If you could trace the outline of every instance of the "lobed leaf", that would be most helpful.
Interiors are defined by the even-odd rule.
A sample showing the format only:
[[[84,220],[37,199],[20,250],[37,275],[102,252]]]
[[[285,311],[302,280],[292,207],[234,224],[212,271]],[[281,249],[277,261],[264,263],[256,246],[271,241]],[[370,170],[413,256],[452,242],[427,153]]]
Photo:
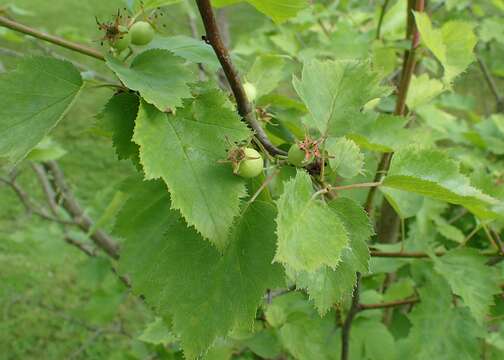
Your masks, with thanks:
[[[369,269],[369,264],[370,256],[367,242],[374,232],[369,219],[364,209],[351,199],[345,198],[338,198],[329,203],[330,208],[336,212],[343,223],[349,238],[349,245],[342,250],[341,261],[334,270],[325,266],[313,272],[299,272],[296,276],[296,282],[299,287],[307,289],[310,298],[314,300],[316,308],[321,316],[325,315],[331,308],[335,304],[340,303],[347,297],[352,295],[356,280],[356,272],[368,273]]]
[[[326,140],[325,149],[329,155],[329,163],[332,169],[338,173],[338,175],[344,178],[352,178],[362,173],[364,165],[364,155],[360,150],[359,146],[353,141],[344,137],[338,138],[330,138]]]
[[[494,304],[493,296],[500,293],[499,277],[494,268],[486,265],[486,258],[473,249],[465,248],[461,248],[450,251],[444,256],[440,258],[434,258],[435,270],[448,281],[454,293],[460,296],[466,305],[468,306],[476,320],[480,323],[484,322],[486,316],[489,312],[490,306]]]
[[[205,352],[217,338],[225,336],[234,328],[252,329],[257,308],[267,288],[280,286],[282,279],[281,268],[272,264],[275,238],[274,233],[275,210],[273,206],[260,202],[253,203],[244,211],[234,225],[229,245],[222,255],[188,226],[176,210],[169,210],[170,202],[164,186],[158,182],[146,182],[136,189],[120,216],[120,232],[126,239],[120,262],[120,270],[129,276],[135,293],[142,294],[158,315],[173,319],[173,331],[180,339],[186,358],[194,359]]]
[[[472,360],[479,357],[479,349],[480,343],[478,338],[483,333],[478,325],[464,309],[452,307],[452,296],[447,283],[436,274],[432,274],[423,288],[419,289],[421,302],[416,305],[409,316],[412,326],[408,337],[402,347],[404,354],[415,354],[415,359],[422,360],[438,359],[443,360]]]
[[[142,52],[135,57],[130,66],[124,64],[114,57],[107,56],[106,63],[109,67],[129,89],[134,90],[139,92],[141,96],[147,103],[155,105],[159,110],[164,111],[170,110],[174,112],[176,107],[182,106],[182,99],[190,98],[192,97],[188,83],[197,81],[196,76],[185,67],[183,59],[166,50],[160,49],[153,49]]]
[[[224,95],[217,90],[205,89],[192,100],[186,100],[183,108],[175,115],[162,112],[150,105],[142,101],[136,123],[133,139],[140,147],[140,159],[147,179],[162,178],[168,186],[171,195],[173,208],[180,210],[186,220],[222,251],[228,242],[228,233],[234,218],[239,212],[240,199],[246,195],[245,181],[232,173],[231,165],[218,163],[227,158],[228,141],[237,142],[245,140],[250,136],[250,132],[231,108]]]
[[[361,61],[328,61],[310,60],[304,64],[301,79],[293,78],[293,84],[296,91],[307,107],[313,119],[313,125],[322,135],[338,137],[353,133],[373,120],[372,114],[361,111],[365,104],[371,100],[388,94],[389,89],[380,85],[380,78],[378,74],[370,70],[369,63]]]
[[[313,197],[314,193],[310,177],[306,172],[299,170],[294,179],[289,180],[284,186],[284,192],[277,201],[278,212],[277,223],[278,246],[274,260],[284,264],[295,271],[302,271],[313,272],[326,265],[334,269],[340,263],[342,251],[350,241],[343,222],[337,212],[333,211],[328,205],[321,200]]]
[[[394,155],[389,172],[383,182],[383,187],[387,187],[419,194],[447,202],[464,206],[477,215],[483,217],[490,217],[495,216],[488,207],[497,203],[495,199],[483,193],[471,185],[469,179],[460,173],[458,164],[441,151],[433,149],[422,149],[414,147],[410,147],[399,151]]]
[[[180,35],[166,37],[162,36],[155,37],[152,42],[148,46],[149,49],[162,49],[167,50],[178,56],[187,60],[193,63],[203,64],[207,67],[213,70],[219,69],[220,65],[211,46],[203,41],[188,36]]]
[[[120,93],[113,96],[105,106],[101,113],[96,116],[98,122],[102,129],[112,134],[113,144],[119,159],[138,158],[139,147],[132,140],[135,123],[139,107],[139,97],[131,93]]]
[[[466,70],[467,66],[473,62],[475,58],[473,51],[478,39],[474,33],[474,26],[469,23],[461,21],[451,21],[446,23],[439,29],[433,28],[429,16],[421,11],[421,13],[415,12],[415,20],[421,36],[421,40],[441,63],[444,69],[444,74],[443,78],[446,83],[451,83],[456,77]]]

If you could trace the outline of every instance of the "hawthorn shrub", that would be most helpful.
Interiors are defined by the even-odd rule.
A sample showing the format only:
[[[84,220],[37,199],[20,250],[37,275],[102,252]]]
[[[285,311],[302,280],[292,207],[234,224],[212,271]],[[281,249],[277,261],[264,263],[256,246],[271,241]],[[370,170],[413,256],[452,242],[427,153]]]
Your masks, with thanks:
[[[132,293],[155,317],[138,339],[149,346],[144,353],[127,355],[134,358],[239,359],[500,359],[504,356],[503,245],[501,235],[504,222],[504,101],[500,89],[503,73],[504,6],[502,2],[398,0],[394,1],[220,0],[172,1],[130,1],[107,21],[96,19],[102,44],[100,48],[22,25],[23,13],[15,5],[1,8],[0,26],[12,37],[24,34],[78,53],[103,64],[101,72],[91,72],[71,57],[23,54],[15,69],[0,75],[0,160],[4,184],[12,188],[27,210],[61,229],[63,240],[91,257],[104,259],[122,285],[120,293]],[[98,212],[88,211],[74,194],[57,161],[65,151],[50,135],[59,122],[72,122],[67,113],[83,94],[109,88],[105,106],[92,109],[97,121],[88,123],[95,137],[110,139],[119,161],[128,163],[127,178],[113,185],[115,195]],[[16,183],[17,172],[30,164],[48,203],[38,207]],[[193,36],[165,19],[171,11],[186,17]]]

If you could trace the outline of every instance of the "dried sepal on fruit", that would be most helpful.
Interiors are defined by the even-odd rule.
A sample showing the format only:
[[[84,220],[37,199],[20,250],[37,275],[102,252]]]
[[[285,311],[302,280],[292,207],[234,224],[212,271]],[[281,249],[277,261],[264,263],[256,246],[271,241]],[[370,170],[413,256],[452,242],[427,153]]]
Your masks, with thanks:
[[[130,16],[121,14],[119,9],[112,22],[100,22],[96,16],[96,22],[98,26],[98,29],[104,32],[104,35],[101,40],[101,45],[105,40],[109,43],[112,48],[118,51],[121,51],[129,47],[131,42],[131,38],[128,29],[128,23]]]
[[[233,169],[233,173],[244,178],[253,178],[261,174],[263,170],[264,166],[264,161],[260,153],[253,148],[247,147],[237,146],[239,147],[234,147],[229,150],[227,159],[225,162],[231,163]]]
[[[308,165],[314,161],[314,159],[321,159],[320,145],[324,139],[313,140],[306,136],[304,140],[292,145],[288,152],[288,159],[289,163],[297,167],[303,167]]]

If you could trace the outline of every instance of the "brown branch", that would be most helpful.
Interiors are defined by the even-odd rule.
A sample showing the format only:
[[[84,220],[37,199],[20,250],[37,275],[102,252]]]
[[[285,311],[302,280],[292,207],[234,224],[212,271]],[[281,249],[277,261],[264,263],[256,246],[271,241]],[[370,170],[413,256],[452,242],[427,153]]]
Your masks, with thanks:
[[[50,182],[44,169],[40,164],[32,163],[32,167],[41,185],[48,204],[50,209],[54,216],[58,217],[59,215],[58,206],[56,202],[56,195],[54,190]]]
[[[105,62],[104,56],[98,51],[94,49],[81,44],[75,43],[59,37],[41,32],[37,30],[32,28],[10,19],[4,16],[0,16],[0,25],[15,31],[26,34],[39,39],[80,53],[94,58]]]
[[[412,299],[408,299],[393,301],[380,303],[372,304],[359,304],[358,309],[359,307],[359,311],[367,310],[382,309],[391,308],[404,305],[408,305],[417,303],[421,300],[417,298],[410,298]]]
[[[29,215],[33,214],[39,217],[44,220],[69,225],[76,225],[72,222],[66,221],[50,215],[42,208],[38,205],[35,205],[29,196],[14,179],[9,180],[4,178],[0,178],[0,182],[2,182],[10,187],[14,192],[19,199],[26,211]]]
[[[414,1],[410,0],[408,3],[408,25],[407,38],[411,37],[411,48],[405,54],[401,79],[399,85],[395,111],[395,115],[401,116],[405,115],[406,107],[406,101],[409,87],[416,63],[416,49],[418,48],[420,40],[420,35],[418,30],[414,23],[412,12],[413,9],[419,12],[423,12],[425,4],[424,0],[416,0],[416,4],[412,8]],[[374,182],[380,182],[390,166],[390,162],[392,157],[392,153],[384,153],[379,164],[374,178]],[[368,213],[371,213],[373,206],[373,202],[376,192],[376,188],[371,188],[368,194],[365,204],[365,208]]]
[[[286,152],[276,147],[271,143],[264,130],[256,119],[255,112],[251,104],[247,98],[243,85],[236,69],[231,61],[231,57],[224,43],[219,29],[209,0],[196,0],[201,17],[205,28],[207,40],[213,48],[216,55],[221,65],[236,100],[239,114],[244,120],[254,131],[256,136],[270,154],[275,155],[279,154],[286,155]]]
[[[43,162],[44,169],[52,175],[50,180],[54,188],[58,190],[62,197],[61,205],[69,214],[73,219],[77,226],[87,233],[93,228],[93,221],[85,214],[80,205],[70,190],[67,184],[62,171],[56,161]],[[119,246],[108,234],[101,230],[98,229],[89,235],[92,241],[100,248],[105,251],[108,255],[114,259],[119,259]]]
[[[32,166],[39,179],[45,195],[52,211],[55,216],[59,216],[59,207],[56,201],[56,193],[46,171],[47,167],[42,166],[38,164],[32,164]],[[90,235],[94,243],[94,244],[101,248],[110,256],[115,259],[117,259],[119,255],[118,247],[108,235],[100,230],[99,230]],[[89,256],[94,257],[96,256],[96,252],[88,247],[83,243],[75,239],[65,231],[64,241],[77,248]],[[67,189],[63,194],[63,196],[71,194],[68,189],[61,171],[58,167],[56,162],[51,166],[58,171],[58,179],[52,179],[55,186],[59,184],[58,189],[63,192],[60,187]],[[116,269],[112,267],[113,272],[126,287],[131,288],[131,283],[128,277],[119,274]],[[82,222],[72,224],[77,225],[87,233],[93,226],[92,222],[89,223],[90,228],[82,226]],[[79,207],[75,200],[71,200],[76,203],[71,207],[76,211]],[[72,214],[67,207],[65,208],[71,216]],[[65,200],[63,200],[63,207],[65,203]],[[103,244],[107,245],[104,248]],[[116,249],[112,254],[110,252],[115,250]],[[82,218],[80,216],[76,218]]]
[[[75,247],[87,255],[91,257],[95,257],[96,255],[95,250],[91,249],[85,244],[69,235],[70,234],[66,234],[64,237],[65,242]]]
[[[361,274],[357,271],[356,278],[356,284],[353,292],[351,305],[342,327],[341,338],[341,345],[342,343],[341,352],[341,360],[348,360],[349,356],[350,340],[350,334],[353,320],[359,311],[360,292]]]
[[[386,252],[371,250],[370,253],[371,257],[392,258],[428,258],[431,256],[424,252]],[[481,252],[480,255],[490,257],[504,257],[504,254],[496,252]],[[435,256],[440,257],[446,255],[446,251],[438,251],[433,253]]]

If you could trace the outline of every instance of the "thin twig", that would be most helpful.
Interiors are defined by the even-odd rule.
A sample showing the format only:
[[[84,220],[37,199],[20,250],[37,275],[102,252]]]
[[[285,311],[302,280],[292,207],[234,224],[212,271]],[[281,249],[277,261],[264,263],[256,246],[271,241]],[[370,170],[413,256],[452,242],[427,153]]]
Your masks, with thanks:
[[[11,188],[20,200],[26,211],[29,215],[33,214],[43,219],[43,220],[69,225],[75,225],[73,222],[65,221],[50,215],[39,206],[34,204],[30,197],[21,187],[15,180],[16,179],[10,180],[4,178],[0,178],[0,182],[2,182],[11,187]]]
[[[359,311],[367,310],[382,309],[397,307],[398,306],[414,304],[420,301],[420,299],[416,298],[412,298],[410,299],[406,299],[394,301],[380,303],[372,304],[359,304],[358,309],[359,307]]]
[[[477,224],[472,231],[467,235],[459,246],[459,247],[463,247],[466,246],[467,242],[481,229],[481,224]]]
[[[59,216],[58,206],[56,202],[56,195],[54,190],[50,183],[50,182],[44,169],[40,164],[32,163],[31,165],[41,185],[50,209],[54,216]]]
[[[81,44],[75,43],[59,37],[53,35],[47,34],[32,28],[10,19],[4,16],[0,16],[0,26],[3,26],[15,31],[23,33],[34,37],[54,44],[63,47],[97,59],[105,62],[104,56],[98,51],[94,49]]]
[[[460,208],[462,209],[458,212],[459,213],[455,215],[450,219],[448,220],[448,224],[452,224],[459,220],[461,218],[468,213],[468,210],[465,208]]]
[[[2,55],[14,57],[18,58],[20,57],[24,57],[24,54],[20,52],[11,49],[5,48],[0,48],[0,54]]]
[[[318,19],[317,22],[325,35],[329,38],[331,37],[331,33],[322,20],[323,19]]]
[[[477,60],[480,68],[489,87],[492,93],[496,100],[497,106],[497,111],[500,112],[504,112],[504,98],[500,93],[494,80],[486,64],[483,59],[479,56],[477,56]]]
[[[420,41],[420,35],[418,29],[414,24],[414,20],[409,16],[413,8],[408,8],[408,29],[407,36],[411,38],[411,49],[405,53],[402,74],[399,86],[395,111],[395,115],[401,116],[405,115],[407,94],[416,63],[416,49],[418,48]],[[379,182],[390,167],[390,162],[392,157],[392,153],[385,153],[382,156],[375,175],[374,182]],[[365,204],[365,209],[370,213],[372,212],[374,197],[376,193],[376,187],[370,189]],[[425,4],[424,0],[417,0],[414,9],[419,12],[423,12]],[[410,6],[414,1],[409,1]]]
[[[96,255],[95,250],[91,249],[85,244],[78,240],[74,238],[71,235],[67,234],[64,237],[65,242],[75,247],[86,254],[87,255],[91,257],[95,257]]]
[[[32,164],[32,167],[37,175],[52,211],[55,216],[59,216],[59,207],[56,201],[56,192],[54,189],[45,167],[38,164]],[[117,259],[119,254],[117,246],[103,231],[99,230],[91,234],[91,238],[96,245],[101,248],[110,256],[115,259]],[[69,244],[77,248],[89,256],[93,257],[97,255],[94,249],[90,249],[85,244],[74,238],[64,230],[65,232],[64,240]],[[54,180],[52,181],[56,186],[58,182],[66,190],[63,194],[63,196],[69,196],[69,192],[61,171],[59,171],[58,177],[58,181]],[[112,267],[113,272],[126,287],[131,288],[131,283],[128,277],[119,274],[116,269]],[[84,228],[80,222],[74,224],[82,227],[80,228],[88,234],[89,230],[86,226]],[[110,254],[110,248],[117,249],[114,253]],[[106,248],[103,247],[104,240],[107,240],[106,244]],[[57,169],[57,163],[53,164],[53,168]],[[79,207],[78,203],[76,208],[74,203],[73,209],[75,210]],[[71,216],[72,216],[68,208],[65,208]],[[94,226],[90,223],[91,228]],[[62,204],[66,204],[64,200]],[[62,192],[61,188],[58,189]]]
[[[278,175],[279,171],[280,170],[274,170],[265,180],[258,189],[248,202],[247,204],[249,204],[253,203],[262,192],[277,175]]]
[[[224,43],[219,29],[209,0],[196,0],[206,32],[206,39],[213,48],[225,74],[232,91],[236,100],[238,111],[244,120],[254,131],[256,136],[268,151],[273,155],[279,154],[286,155],[286,152],[276,147],[271,143],[264,130],[256,118],[254,109],[248,99],[237,71],[232,62],[231,57]]]
[[[346,360],[349,358],[350,338],[350,334],[353,320],[359,311],[360,291],[361,274],[357,271],[356,278],[356,284],[353,292],[351,305],[342,327],[341,338],[341,342],[342,346],[341,351],[341,360]]]
[[[504,246],[502,246],[502,243],[498,243],[494,237],[493,237],[488,228],[485,224],[482,223],[481,225],[490,242],[498,252],[502,255],[504,255]]]
[[[62,206],[69,214],[80,228],[87,233],[94,228],[94,223],[84,212],[67,185],[62,171],[56,161],[50,161],[42,163],[46,171],[51,174],[51,181],[55,189],[58,189],[62,197]],[[100,248],[105,251],[108,255],[114,259],[119,259],[119,246],[108,234],[98,228],[97,230],[90,234],[91,240]]]
[[[387,252],[371,250],[370,253],[371,257],[392,258],[428,258],[431,256],[427,253],[423,252]],[[499,253],[493,252],[481,252],[480,255],[489,257],[493,257],[497,256],[504,257],[504,255]],[[436,251],[433,255],[440,257],[446,255],[446,251]]]
[[[348,190],[360,188],[368,188],[377,187],[381,185],[383,183],[379,182],[369,182],[365,183],[358,183],[347,185],[338,186],[334,186],[330,187],[330,190],[337,191],[344,190]]]
[[[384,2],[381,8],[380,14],[377,27],[376,34],[376,39],[380,39],[381,35],[381,30],[383,21],[387,8],[388,8],[389,0],[384,0]]]

